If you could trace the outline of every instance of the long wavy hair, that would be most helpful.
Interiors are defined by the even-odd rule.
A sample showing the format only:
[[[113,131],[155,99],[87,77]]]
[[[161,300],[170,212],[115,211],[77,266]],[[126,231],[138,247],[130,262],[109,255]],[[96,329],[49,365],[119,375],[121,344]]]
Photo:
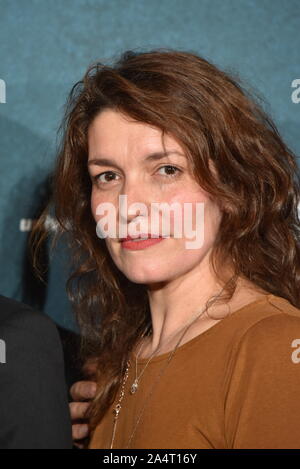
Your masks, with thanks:
[[[151,334],[152,326],[146,285],[133,283],[120,272],[112,260],[105,243],[96,233],[96,223],[91,212],[90,203],[92,184],[87,168],[88,150],[87,132],[92,120],[104,109],[113,109],[126,114],[135,120],[155,126],[177,138],[193,166],[193,175],[200,186],[220,202],[223,208],[220,226],[211,255],[211,263],[217,278],[225,284],[224,294],[219,301],[229,300],[235,291],[238,278],[242,276],[260,288],[287,299],[296,307],[300,307],[299,249],[299,223],[298,212],[300,179],[295,155],[282,139],[272,119],[264,109],[257,94],[246,90],[237,74],[227,73],[193,52],[161,48],[149,51],[130,50],[123,53],[110,65],[98,61],[91,64],[81,80],[72,87],[65,106],[63,119],[58,131],[62,134],[59,145],[56,165],[52,175],[52,197],[33,229],[30,239],[32,262],[40,278],[41,272],[38,260],[39,249],[50,231],[44,227],[52,207],[57,226],[52,245],[52,250],[61,234],[65,234],[72,256],[72,268],[66,286],[81,332],[81,354],[84,363],[87,359],[93,359],[96,365],[97,392],[89,411],[91,430],[99,423],[116,397],[130,353],[143,335]],[[222,269],[230,259],[233,275],[228,279]],[[213,161],[216,173],[212,172],[209,162]]]

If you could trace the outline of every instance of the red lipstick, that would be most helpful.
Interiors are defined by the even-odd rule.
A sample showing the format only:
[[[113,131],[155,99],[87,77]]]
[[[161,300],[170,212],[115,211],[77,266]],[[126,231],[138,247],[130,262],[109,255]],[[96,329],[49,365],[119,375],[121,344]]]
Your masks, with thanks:
[[[129,235],[125,238],[121,238],[120,240],[122,248],[132,250],[137,250],[144,249],[160,242],[164,240],[166,237],[159,236],[155,235],[155,237],[151,237],[151,233],[147,234],[140,234],[135,236],[131,236]],[[148,238],[143,240],[141,238]],[[137,240],[140,239],[142,240]]]

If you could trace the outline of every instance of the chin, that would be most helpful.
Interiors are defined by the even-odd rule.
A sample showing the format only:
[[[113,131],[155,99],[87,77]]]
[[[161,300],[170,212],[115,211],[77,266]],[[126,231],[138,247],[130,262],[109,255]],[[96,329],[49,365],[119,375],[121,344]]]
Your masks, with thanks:
[[[128,271],[123,271],[123,274],[132,282],[139,284],[147,284],[147,285],[159,283],[168,281],[169,277],[168,275],[164,275],[160,272],[155,274],[154,272],[150,273],[145,272],[141,272],[141,269],[136,269],[135,271],[132,269],[127,272]]]

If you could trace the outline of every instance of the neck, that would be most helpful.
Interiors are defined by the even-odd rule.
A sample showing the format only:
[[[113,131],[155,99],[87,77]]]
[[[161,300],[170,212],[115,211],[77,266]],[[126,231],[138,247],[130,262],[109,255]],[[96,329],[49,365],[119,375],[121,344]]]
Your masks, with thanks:
[[[192,320],[197,315],[205,308],[207,301],[221,292],[223,285],[216,281],[216,280],[203,265],[201,269],[199,268],[179,278],[176,278],[169,282],[150,285],[148,289],[148,294],[152,323],[152,336],[143,342],[147,344],[147,354],[155,351],[158,347],[160,348],[169,341],[177,338],[184,329]],[[210,318],[212,311],[224,313],[224,304],[214,303],[208,310],[209,315],[205,312],[201,317],[201,324],[211,325],[218,320],[218,314],[215,321]],[[199,323],[196,319],[195,324]]]

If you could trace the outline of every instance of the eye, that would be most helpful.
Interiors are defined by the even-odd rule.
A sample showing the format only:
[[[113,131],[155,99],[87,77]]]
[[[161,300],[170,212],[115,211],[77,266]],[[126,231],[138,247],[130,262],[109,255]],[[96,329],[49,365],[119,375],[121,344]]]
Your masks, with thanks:
[[[173,177],[174,177],[178,176],[178,172],[179,174],[181,171],[180,169],[172,165],[164,165],[157,169],[159,170],[167,168],[167,172],[166,176]]]
[[[111,181],[115,179],[112,177],[117,175],[112,171],[106,171],[92,177],[93,180],[97,183],[106,184]],[[106,176],[109,176],[107,180]],[[100,179],[102,176],[102,180]]]
[[[96,182],[98,184],[105,185],[116,180],[114,177],[118,175],[112,171],[106,171],[99,174],[98,175],[92,176],[92,180]],[[174,178],[178,176],[182,171],[178,168],[172,165],[165,165],[158,168],[158,171],[163,169],[166,170],[167,174],[163,175],[164,174],[160,174],[160,175],[165,177]]]

